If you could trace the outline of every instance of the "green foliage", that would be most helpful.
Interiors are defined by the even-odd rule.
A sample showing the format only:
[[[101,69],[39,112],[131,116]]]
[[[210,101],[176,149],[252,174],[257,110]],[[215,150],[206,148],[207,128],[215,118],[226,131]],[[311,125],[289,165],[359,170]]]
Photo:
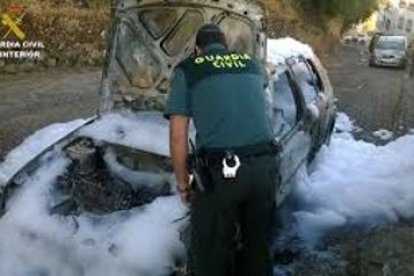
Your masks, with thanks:
[[[82,1],[86,2],[87,6],[89,7],[106,6],[110,6],[111,2],[111,0],[84,0]]]
[[[367,18],[376,10],[377,10],[382,0],[294,0],[300,9],[301,9],[308,15],[314,18],[339,18],[343,20],[346,25],[357,23]]]

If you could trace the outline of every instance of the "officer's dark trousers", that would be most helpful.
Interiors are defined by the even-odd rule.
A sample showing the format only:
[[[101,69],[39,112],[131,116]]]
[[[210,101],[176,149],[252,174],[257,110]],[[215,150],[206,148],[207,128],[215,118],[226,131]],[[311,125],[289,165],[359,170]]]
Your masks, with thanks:
[[[241,160],[242,164],[238,171],[237,178],[232,180],[227,180],[223,177],[221,164],[210,166],[211,176],[214,187],[211,191],[198,194],[193,203],[191,220],[193,232],[191,253],[193,257],[193,263],[196,276],[217,276],[228,275],[229,267],[229,261],[235,246],[234,241],[237,225],[239,225],[242,247],[237,264],[237,276],[247,275],[252,276],[263,276],[272,275],[272,260],[269,248],[269,242],[272,229],[272,221],[274,208],[275,192],[278,180],[276,168],[277,162],[274,156],[267,155]]]

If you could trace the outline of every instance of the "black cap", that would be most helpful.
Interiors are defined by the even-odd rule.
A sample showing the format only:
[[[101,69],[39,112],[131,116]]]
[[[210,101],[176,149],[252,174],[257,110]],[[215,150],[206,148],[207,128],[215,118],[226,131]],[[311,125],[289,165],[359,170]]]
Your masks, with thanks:
[[[203,49],[204,48],[210,44],[217,43],[221,44],[225,46],[226,45],[226,41],[224,33],[223,33],[217,25],[213,24],[204,24],[198,31],[196,37],[196,45],[199,47]]]

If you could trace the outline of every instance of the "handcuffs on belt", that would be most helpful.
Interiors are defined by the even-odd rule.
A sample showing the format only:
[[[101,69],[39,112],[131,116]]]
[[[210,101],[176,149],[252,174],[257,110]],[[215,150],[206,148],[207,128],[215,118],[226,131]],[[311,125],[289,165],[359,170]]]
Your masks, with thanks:
[[[224,178],[229,179],[231,179],[236,178],[238,169],[240,168],[241,164],[240,159],[237,155],[232,152],[228,151],[222,161],[223,168],[222,170]]]

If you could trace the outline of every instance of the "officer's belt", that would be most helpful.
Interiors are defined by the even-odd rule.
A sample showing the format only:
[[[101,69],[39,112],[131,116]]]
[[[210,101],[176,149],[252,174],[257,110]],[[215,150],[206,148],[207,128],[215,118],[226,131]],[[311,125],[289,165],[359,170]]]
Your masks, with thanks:
[[[201,158],[209,163],[216,162],[214,161],[220,162],[226,157],[228,153],[232,153],[242,159],[262,156],[267,155],[275,155],[280,151],[280,146],[276,142],[272,141],[268,141],[260,143],[238,147],[213,148],[203,148],[199,149],[197,155]]]

